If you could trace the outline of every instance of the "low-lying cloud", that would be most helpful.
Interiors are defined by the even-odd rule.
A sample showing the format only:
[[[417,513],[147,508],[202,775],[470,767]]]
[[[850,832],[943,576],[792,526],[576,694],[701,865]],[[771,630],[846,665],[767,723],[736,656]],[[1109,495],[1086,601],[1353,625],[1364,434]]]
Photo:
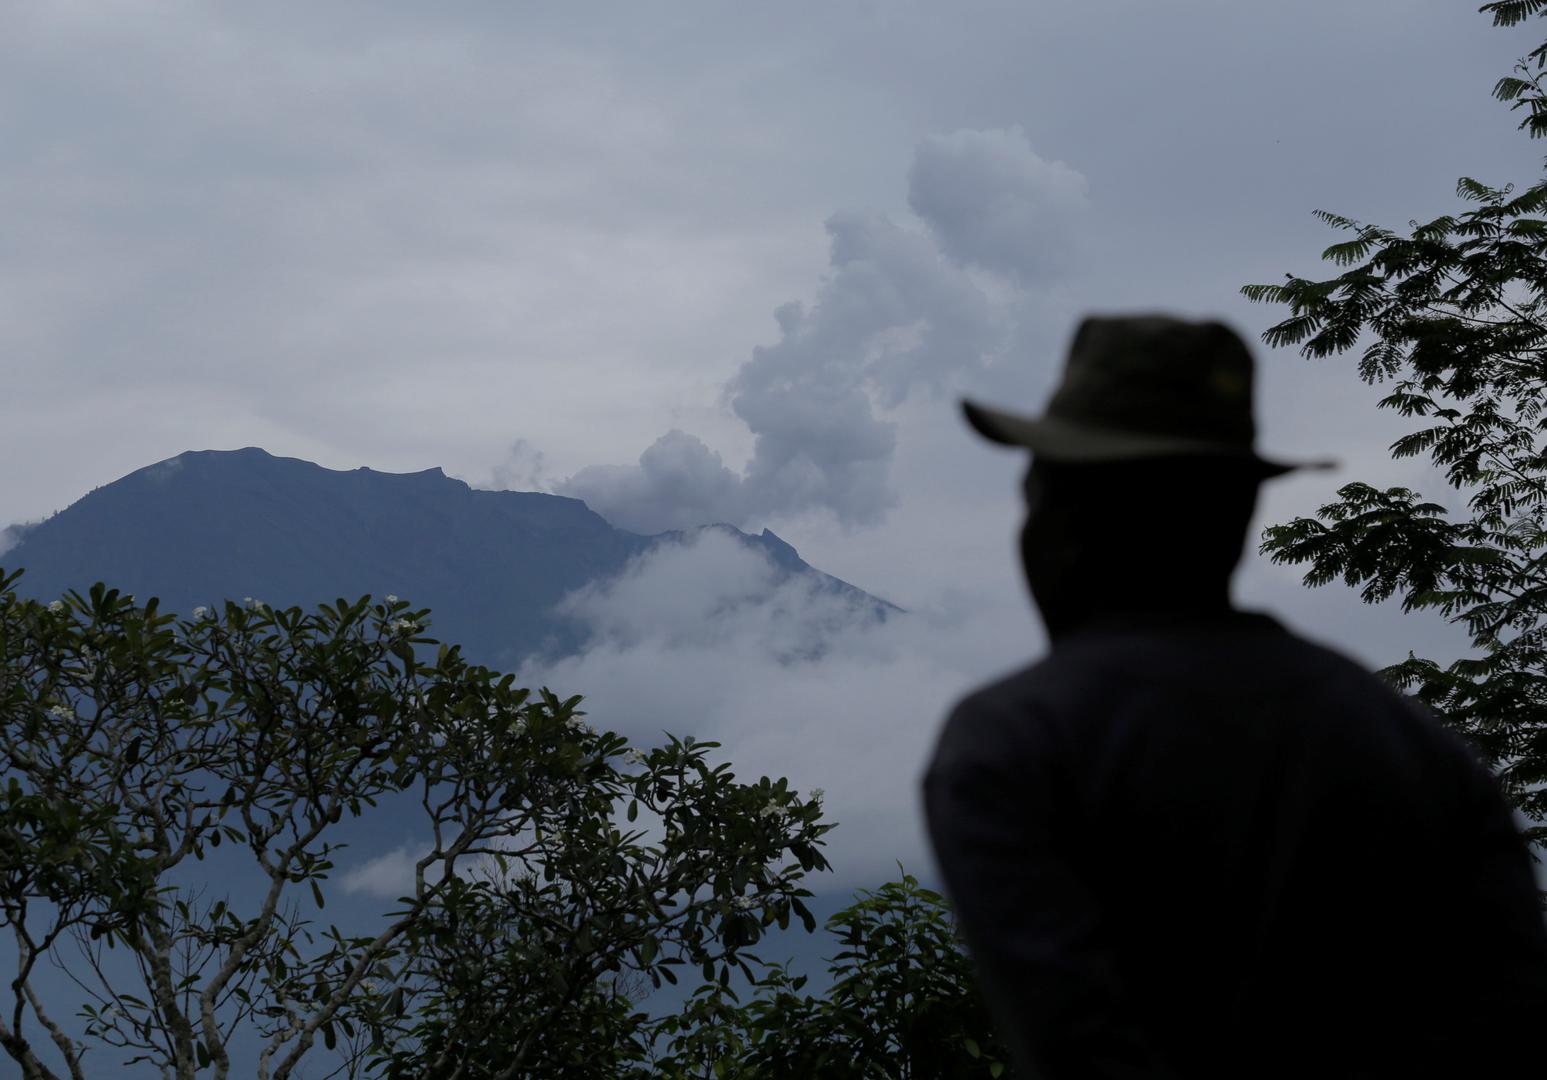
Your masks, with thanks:
[[[558,609],[588,629],[592,650],[628,651],[642,647],[744,651],[783,663],[823,655],[839,638],[862,631],[877,621],[875,607],[858,593],[836,592],[817,574],[792,574],[775,564],[768,555],[728,530],[706,529],[690,533],[683,541],[663,543],[635,559],[617,576],[587,585],[566,597]]]
[[[961,131],[927,140],[919,147],[909,175],[909,203],[918,223],[905,225],[880,214],[838,213],[828,219],[829,272],[811,304],[788,302],[775,310],[779,340],[757,348],[723,389],[726,402],[754,437],[752,457],[739,473],[694,434],[668,431],[642,453],[636,465],[591,465],[556,485],[555,492],[579,498],[620,527],[648,534],[713,522],[742,525],[809,512],[828,511],[845,527],[877,525],[897,501],[888,476],[897,444],[897,425],[885,415],[919,392],[936,394],[993,364],[1018,340],[1020,312],[1029,287],[1051,281],[1069,261],[1073,225],[1086,203],[1084,178],[1068,165],[1039,158],[1018,128],[993,131]]]
[[[786,776],[799,792],[824,789],[827,817],[841,824],[827,837],[834,874],[810,882],[815,890],[847,891],[896,876],[895,859],[923,872],[931,865],[919,806],[918,781],[946,711],[967,687],[1030,656],[1036,639],[1028,610],[1019,596],[942,594],[882,623],[797,579],[782,581],[766,555],[723,532],[706,530],[679,544],[662,545],[612,580],[571,595],[565,609],[592,630],[591,645],[576,657],[525,665],[517,681],[585,695],[590,720],[598,727],[618,731],[638,746],[657,745],[667,733],[721,742],[718,759],[730,761],[741,778]]]

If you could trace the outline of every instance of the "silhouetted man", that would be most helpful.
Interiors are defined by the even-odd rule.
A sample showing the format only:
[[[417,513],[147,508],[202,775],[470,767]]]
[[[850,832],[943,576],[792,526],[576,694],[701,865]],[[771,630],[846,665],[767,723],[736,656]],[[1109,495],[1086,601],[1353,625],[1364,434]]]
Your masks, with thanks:
[[[1547,1073],[1547,940],[1529,855],[1496,782],[1457,735],[1347,658],[1295,636],[1266,615],[1233,610],[1227,594],[1262,480],[1297,468],[1257,456],[1251,410],[1252,360],[1243,341],[1222,324],[1139,317],[1085,319],[1046,415],[1032,419],[966,403],[969,422],[989,439],[1032,451],[1022,549],[1025,574],[1052,641],[1047,658],[966,698],[947,720],[923,785],[933,846],[991,1011],[1023,1077],[1473,1077]]]

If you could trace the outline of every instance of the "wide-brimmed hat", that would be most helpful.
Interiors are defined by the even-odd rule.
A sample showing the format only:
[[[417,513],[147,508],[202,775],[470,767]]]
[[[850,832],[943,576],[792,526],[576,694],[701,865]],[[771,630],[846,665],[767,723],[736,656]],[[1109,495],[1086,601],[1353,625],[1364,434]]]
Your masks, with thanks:
[[[966,418],[979,433],[996,442],[1030,449],[1037,457],[1056,462],[1088,463],[1185,456],[1225,456],[1253,463],[1262,479],[1298,469],[1335,467],[1333,460],[1281,462],[1257,455],[1252,404],[1253,360],[1245,343],[1232,329],[1216,321],[1193,322],[1162,315],[1113,317],[1086,317],[1076,332],[1061,381],[1042,416],[1025,416],[963,400]]]

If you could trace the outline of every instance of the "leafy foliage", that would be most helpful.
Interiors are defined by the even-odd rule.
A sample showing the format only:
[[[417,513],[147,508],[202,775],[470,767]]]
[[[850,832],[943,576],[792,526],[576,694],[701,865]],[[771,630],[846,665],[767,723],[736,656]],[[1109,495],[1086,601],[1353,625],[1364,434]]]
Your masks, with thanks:
[[[0,1046],[28,1078],[83,1077],[88,1058],[150,1066],[168,1077],[228,1076],[237,1032],[257,1033],[257,1076],[283,1078],[319,1057],[352,1076],[623,1076],[620,1063],[646,1057],[649,1019],[631,1006],[643,980],[676,982],[675,968],[722,978],[772,922],[812,918],[801,902],[803,874],[827,868],[819,801],[799,799],[784,780],[741,783],[690,737],[642,753],[583,722],[578,699],[530,692],[421,635],[428,616],[403,602],[337,601],[310,613],[228,603],[220,614],[183,620],[100,585],[47,605],[16,597],[14,575],[0,571],[0,921],[16,942],[12,1004],[0,1014]],[[427,838],[409,892],[369,935],[315,925],[340,848],[338,827],[392,798],[417,804]],[[190,867],[224,847],[260,886],[211,898],[189,885]],[[75,976],[88,1003],[72,1023],[39,988],[39,961],[53,955]]]
[[[787,966],[775,967],[756,983],[757,995],[742,1008],[734,1008],[735,990],[713,982],[702,987],[663,1033],[669,1035],[671,1053],[659,1060],[660,1076],[673,1079],[709,1075],[730,1080],[800,1076],[829,1080],[939,1080],[1010,1077],[1007,1055],[995,1038],[968,959],[943,897],[904,872],[899,880],[862,892],[854,904],[830,917],[826,927],[844,945],[828,966],[834,981],[825,1000],[801,993],[805,977],[790,977]]]
[[[1398,595],[1405,610],[1433,609],[1466,627],[1479,656],[1444,665],[1412,655],[1382,673],[1435,709],[1451,725],[1471,738],[1493,763],[1514,803],[1535,823],[1547,816],[1547,547],[1547,446],[1547,351],[1547,179],[1518,192],[1463,176],[1455,189],[1468,208],[1398,232],[1318,209],[1317,217],[1353,238],[1327,247],[1322,258],[1346,270],[1322,281],[1288,275],[1285,284],[1247,285],[1241,292],[1254,301],[1286,305],[1289,315],[1263,334],[1269,346],[1297,345],[1307,358],[1357,351],[1357,373],[1368,383],[1392,381],[1380,405],[1414,421],[1414,429],[1389,447],[1393,457],[1427,456],[1465,498],[1464,510],[1456,514],[1408,489],[1349,483],[1313,517],[1268,528],[1261,549],[1277,562],[1308,565],[1304,581],[1314,587],[1340,578],[1370,603]],[[1547,93],[1541,82],[1547,51],[1544,43],[1493,89],[1496,97],[1527,113],[1520,126],[1532,137],[1547,135]],[[1483,6],[1497,25],[1510,26],[1547,11],[1544,0],[1511,0]],[[1536,825],[1527,832],[1533,842],[1547,841],[1547,827]]]

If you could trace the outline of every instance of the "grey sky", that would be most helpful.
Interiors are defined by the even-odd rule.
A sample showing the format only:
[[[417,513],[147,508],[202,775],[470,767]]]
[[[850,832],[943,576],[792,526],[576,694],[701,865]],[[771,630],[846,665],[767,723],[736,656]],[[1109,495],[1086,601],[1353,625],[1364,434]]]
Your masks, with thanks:
[[[926,615],[941,636],[856,655],[830,687],[873,705],[862,731],[908,727],[876,772],[902,792],[851,817],[902,806],[941,706],[973,681],[1038,647],[1011,554],[1020,459],[970,438],[954,405],[962,392],[1034,408],[1046,392],[1079,312],[1143,307],[1224,316],[1254,337],[1279,314],[1241,301],[1239,285],[1320,270],[1315,256],[1334,237],[1309,215],[1318,206],[1394,226],[1452,208],[1459,174],[1495,183],[1533,179],[1542,155],[1488,91],[1537,40],[1537,28],[1497,30],[1469,4],[1424,0],[1307,0],[1291,6],[1196,0],[712,3],[656,4],[0,3],[0,453],[0,523],[37,519],[137,467],[189,450],[254,445],[335,468],[444,469],[471,482],[581,493],[627,525],[662,528],[706,517],[774,528],[816,565]],[[1346,478],[1442,487],[1422,465],[1386,463],[1383,448],[1401,430],[1342,362],[1309,363],[1258,347],[1261,442],[1271,453],[1339,456],[1342,473],[1270,484],[1259,518],[1265,523],[1311,508]],[[1365,608],[1338,588],[1307,594],[1288,570],[1249,566],[1239,594],[1374,663],[1447,640],[1445,629]],[[743,659],[742,698],[793,691],[789,673]],[[911,664],[934,679],[928,699],[902,717],[896,671]],[[707,663],[700,644],[665,643],[687,677]],[[613,679],[598,662],[574,676]],[[804,687],[815,709],[823,677]]]

